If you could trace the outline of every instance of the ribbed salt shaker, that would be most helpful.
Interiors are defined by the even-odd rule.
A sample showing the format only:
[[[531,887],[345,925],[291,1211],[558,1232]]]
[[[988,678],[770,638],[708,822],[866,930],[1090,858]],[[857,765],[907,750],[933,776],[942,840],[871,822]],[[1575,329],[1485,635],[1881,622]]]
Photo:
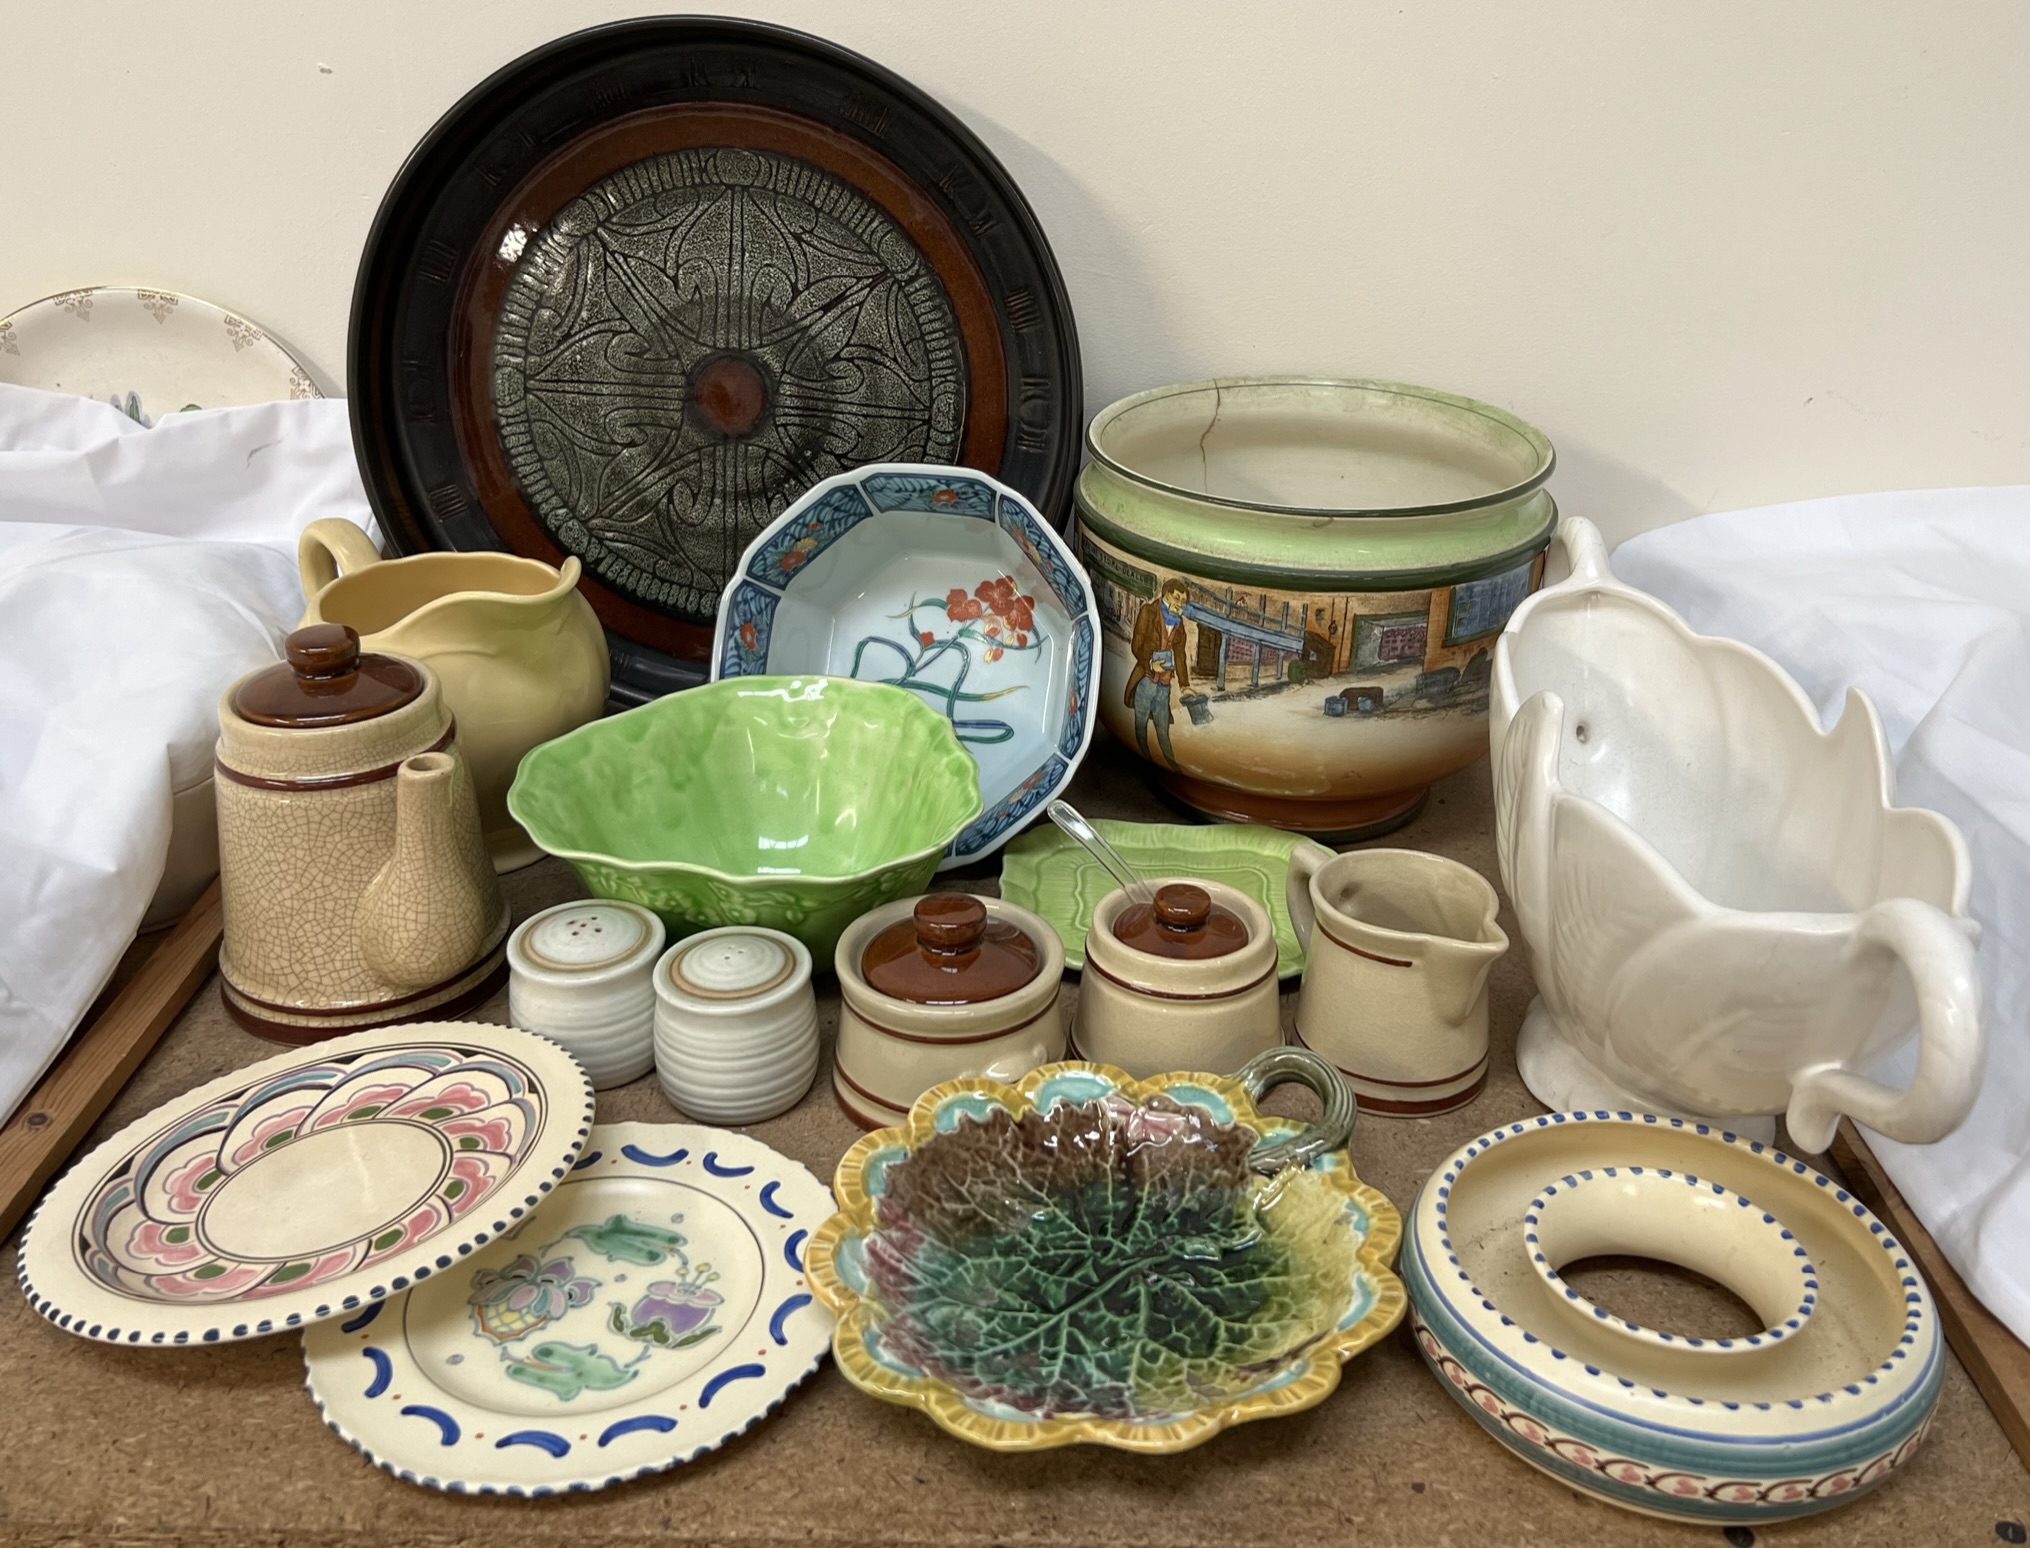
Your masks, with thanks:
[[[509,938],[509,1019],[515,1026],[550,1037],[575,1055],[597,1089],[623,1085],[645,1074],[654,1064],[655,966],[666,939],[661,919],[644,907],[622,901],[586,900],[548,908],[525,921]]]
[[[820,1059],[811,954],[803,944],[787,934],[761,927],[735,926],[701,932],[671,947],[656,966],[654,1055],[660,1081],[670,1100],[689,1116],[709,1123],[748,1124],[772,1117],[793,1107],[811,1086]]]

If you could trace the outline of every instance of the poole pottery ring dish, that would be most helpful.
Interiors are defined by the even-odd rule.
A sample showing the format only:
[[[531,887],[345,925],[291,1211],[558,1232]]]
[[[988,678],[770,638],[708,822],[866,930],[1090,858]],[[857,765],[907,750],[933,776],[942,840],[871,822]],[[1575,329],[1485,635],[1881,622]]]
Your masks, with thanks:
[[[1574,1111],[1497,1128],[1454,1153],[1425,1183],[1409,1221],[1403,1267],[1419,1349],[1452,1396],[1493,1436],[1524,1460],[1577,1489],[1628,1509],[1716,1526],[1764,1524],[1829,1509],[1881,1483],[1913,1455],[1926,1432],[1943,1381],[1944,1345],[1932,1299],[1905,1250],[1847,1190],[1776,1149],[1676,1118]],[[1601,1254],[1658,1258],[1709,1276],[1736,1293],[1759,1318],[1761,1332],[1703,1337],[1636,1324],[1597,1304],[1560,1277],[1568,1263]]]
[[[569,1170],[585,1142],[594,1109],[591,1087],[577,1064],[554,1044],[526,1032],[480,1023],[430,1023],[361,1032],[262,1061],[196,1088],[126,1127],[76,1164],[43,1198],[22,1239],[18,1277],[34,1310],[71,1333],[108,1342],[159,1345],[245,1339],[354,1311],[440,1272],[529,1213]]]
[[[1485,753],[1489,672],[1495,635],[1538,582],[1558,513],[1547,488],[1553,448],[1540,432],[1493,406],[1429,389],[1376,381],[1247,378],[1164,386],[1117,402],[1094,418],[1076,491],[1077,549],[1095,584],[1102,627],[1102,716],[1117,738],[1153,763],[1174,795],[1213,817],[1270,824],[1340,841],[1374,836],[1414,817],[1433,782]]]
[[[53,294],[0,318],[0,382],[107,401],[144,426],[176,412],[323,396],[305,367],[259,326],[201,299],[167,290],[96,286]]]
[[[1731,640],[1697,636],[1664,604],[1613,579],[1597,530],[1574,519],[1561,537],[1573,574],[1518,610],[1496,650],[1491,721],[1499,856],[1539,991],[1519,1037],[1518,1064],[1530,1091],[1550,1107],[1623,1107],[1722,1119],[1768,1138],[1780,1112],[1796,1145],[1822,1152],[1843,1113],[1902,1143],[1930,1143],[1953,1131],[1972,1107],[1984,1054],[1967,847],[1952,822],[1929,810],[1896,807],[1884,732],[1867,697],[1850,690],[1840,722],[1828,732],[1801,689],[1767,656]],[[1915,1074],[1900,1092],[1865,1075],[1916,1026]]]
[[[306,601],[302,624],[335,623],[355,628],[365,649],[420,659],[437,674],[474,777],[483,831],[497,871],[505,872],[532,863],[542,855],[506,811],[505,799],[521,758],[534,746],[591,721],[604,711],[608,686],[608,653],[598,621],[578,589],[579,561],[567,557],[561,568],[504,554],[435,554],[385,561],[357,525],[343,518],[325,518],[306,527],[298,541],[299,574]]]
[[[827,1191],[806,1169],[747,1136],[700,1126],[620,1123],[595,1127],[584,1155],[541,1213],[406,1296],[305,1332],[306,1384],[328,1426],[380,1468],[406,1481],[451,1492],[527,1496],[596,1489],[670,1468],[717,1448],[767,1417],[822,1361],[833,1320],[810,1294],[803,1264],[806,1243],[832,1210]]]
[[[400,168],[367,237],[354,294],[348,374],[361,474],[380,523],[398,549],[504,550],[556,564],[579,557],[587,596],[611,634],[615,696],[631,704],[699,681],[712,648],[713,607],[753,537],[814,482],[868,463],[957,462],[996,474],[1061,523],[1079,458],[1082,377],[1072,312],[1049,243],[1019,189],[984,143],[929,95],[872,61],[799,31],[720,16],[650,16],[591,28],[548,43],[500,68],[448,110]]]
[[[1277,946],[1277,973],[1283,981],[1300,975],[1306,951],[1295,933],[1286,898],[1286,881],[1291,857],[1301,847],[1331,854],[1302,837],[1265,826],[1247,824],[1185,825],[1094,819],[1091,826],[1142,876],[1187,875],[1219,881],[1247,894],[1268,912]],[[1062,940],[1067,969],[1084,969],[1086,939],[1097,904],[1119,885],[1081,845],[1054,826],[1039,826],[1016,839],[1004,853],[1000,895],[1046,919]]]
[[[892,464],[827,479],[799,499],[749,546],[721,601],[712,667],[714,678],[820,673],[888,683],[912,691],[946,718],[977,764],[984,812],[953,841],[944,866],[970,864],[999,848],[1068,783],[1090,740],[1098,707],[1095,604],[1091,584],[1060,536],[1015,492],[980,474],[953,467]]]
[[[840,932],[856,917],[882,902],[923,891],[951,840],[981,811],[975,769],[945,718],[904,689],[840,679],[763,677],[714,682],[605,719],[536,748],[524,760],[509,795],[509,809],[542,848],[567,860],[592,894],[639,903],[660,914],[674,940],[716,925],[758,924],[794,935],[821,961],[829,959]]]
[[[925,1409],[946,1431],[993,1450],[1033,1450],[1083,1441],[1156,1454],[1189,1449],[1231,1424],[1298,1411],[1320,1402],[1338,1386],[1342,1364],[1389,1333],[1406,1308],[1402,1285],[1389,1270],[1401,1227],[1394,1207],[1353,1173],[1344,1146],[1354,1118],[1351,1097],[1328,1065],[1288,1048],[1256,1062],[1238,1078],[1170,1073],[1144,1083],[1104,1064],[1045,1065],[1014,1085],[982,1079],[957,1080],[923,1094],[904,1125],[867,1134],[841,1160],[834,1183],[841,1210],[810,1243],[811,1283],[840,1317],[833,1348],[846,1378],[879,1399]],[[1318,1129],[1260,1114],[1254,1102],[1267,1087],[1297,1078],[1324,1096],[1327,1116]]]

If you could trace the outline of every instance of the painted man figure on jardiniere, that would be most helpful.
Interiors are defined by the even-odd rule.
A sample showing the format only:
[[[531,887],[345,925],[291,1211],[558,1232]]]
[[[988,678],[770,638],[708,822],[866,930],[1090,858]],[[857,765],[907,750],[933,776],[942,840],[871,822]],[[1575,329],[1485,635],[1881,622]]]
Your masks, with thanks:
[[[1139,607],[1130,644],[1136,662],[1126,685],[1125,703],[1133,712],[1136,749],[1155,762],[1157,753],[1148,745],[1148,732],[1152,722],[1163,762],[1175,770],[1178,766],[1171,742],[1173,687],[1190,688],[1184,613],[1187,590],[1182,578],[1165,578],[1157,596]]]

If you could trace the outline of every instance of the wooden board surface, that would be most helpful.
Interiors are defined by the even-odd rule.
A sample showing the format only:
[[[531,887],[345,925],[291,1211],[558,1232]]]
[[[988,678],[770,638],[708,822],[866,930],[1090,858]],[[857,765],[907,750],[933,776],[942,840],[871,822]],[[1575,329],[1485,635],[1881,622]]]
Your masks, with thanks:
[[[13,1229],[210,973],[216,961],[222,930],[222,906],[216,880],[86,1025],[52,1069],[0,1130],[0,1239]]]
[[[1916,1260],[1930,1286],[1952,1349],[1968,1371],[2017,1454],[2030,1466],[2030,1350],[1979,1302],[1915,1215],[1850,1121],[1842,1121],[1830,1152],[1853,1192],[1893,1229]]]

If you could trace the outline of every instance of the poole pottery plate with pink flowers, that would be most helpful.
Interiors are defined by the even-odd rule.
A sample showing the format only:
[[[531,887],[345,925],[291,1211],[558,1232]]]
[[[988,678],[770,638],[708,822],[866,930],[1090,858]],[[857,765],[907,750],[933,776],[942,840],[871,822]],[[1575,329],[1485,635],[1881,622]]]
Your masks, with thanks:
[[[721,599],[712,667],[714,679],[769,674],[821,674],[884,682],[911,690],[946,717],[978,767],[983,811],[949,846],[943,868],[971,863],[1001,847],[1069,781],[1090,740],[1097,711],[1096,604],[1089,579],[1059,535],[1014,491],[973,470],[926,464],[876,464],[818,483],[757,537]]]
[[[1353,1097],[1336,1071],[1303,1050],[1280,1048],[1261,1054],[1234,1077],[1171,1073],[1140,1081],[1107,1064],[1046,1064],[1012,1085],[975,1077],[938,1085],[917,1100],[905,1125],[867,1134],[841,1159],[834,1185],[841,1210],[815,1236],[810,1251],[812,1285],[839,1317],[833,1348],[846,1378],[875,1397],[925,1409],[946,1431],[992,1450],[1031,1450],[1085,1442],[1150,1453],[1181,1452],[1232,1424],[1308,1409],[1337,1388],[1344,1363],[1395,1328],[1407,1308],[1403,1285],[1390,1271],[1401,1219],[1385,1197],[1354,1175],[1345,1146],[1353,1121]],[[1327,1115],[1316,1128],[1259,1113],[1255,1102],[1267,1087],[1296,1078],[1320,1093]]]
[[[725,1443],[768,1415],[820,1363],[831,1334],[832,1316],[812,1298],[803,1263],[804,1244],[832,1210],[827,1190],[805,1168],[742,1134],[701,1126],[624,1123],[595,1127],[586,1152],[543,1210],[479,1253],[399,1298],[305,1332],[307,1386],[330,1428],[395,1477],[452,1492],[530,1496],[594,1489],[678,1465]]]
[[[193,1090],[130,1125],[77,1163],[45,1196],[24,1235],[19,1258],[20,1285],[36,1312],[73,1334],[113,1343],[168,1345],[245,1339],[341,1315],[420,1283],[513,1227],[567,1175],[585,1143],[594,1110],[590,1083],[573,1058],[545,1038],[492,1024],[445,1022],[395,1026],[336,1038],[259,1062]]]

